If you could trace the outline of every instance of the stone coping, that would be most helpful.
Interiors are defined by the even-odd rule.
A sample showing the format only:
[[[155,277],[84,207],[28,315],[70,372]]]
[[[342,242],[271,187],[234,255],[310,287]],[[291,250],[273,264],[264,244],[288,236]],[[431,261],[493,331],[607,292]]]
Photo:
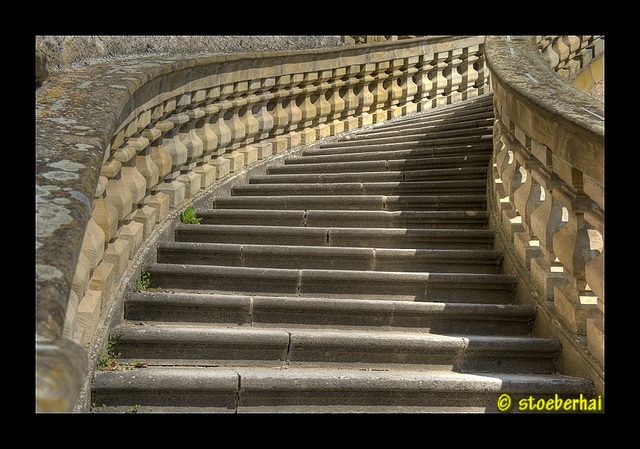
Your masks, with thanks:
[[[553,71],[540,55],[531,36],[486,36],[486,50],[487,63],[491,70],[495,93],[499,97],[500,86],[511,95],[511,99],[504,103],[509,110],[507,115],[520,116],[524,120],[518,121],[525,134],[548,147],[557,156],[601,184],[604,184],[604,103],[564,81]]]

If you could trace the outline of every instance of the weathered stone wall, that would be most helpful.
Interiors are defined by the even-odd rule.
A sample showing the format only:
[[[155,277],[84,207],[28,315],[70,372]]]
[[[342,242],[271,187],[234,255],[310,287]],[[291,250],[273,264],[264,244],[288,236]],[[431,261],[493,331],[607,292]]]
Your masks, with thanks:
[[[253,53],[272,51],[290,51],[308,49],[334,47],[345,45],[338,36],[36,36],[36,49],[47,61],[47,70],[58,71],[94,63],[122,59],[129,59],[148,56],[187,56]]]

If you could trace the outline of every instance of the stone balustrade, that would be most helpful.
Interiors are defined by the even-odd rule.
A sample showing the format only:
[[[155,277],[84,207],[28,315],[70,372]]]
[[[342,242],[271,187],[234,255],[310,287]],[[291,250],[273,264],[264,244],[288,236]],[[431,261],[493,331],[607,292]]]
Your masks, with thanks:
[[[581,376],[592,378],[590,370],[603,377],[604,263],[604,105],[569,85],[603,55],[603,37],[485,37],[422,37],[294,53],[278,52],[248,55],[127,60],[83,67],[52,78],[36,92],[36,403],[37,411],[67,411],[76,408],[110,323],[121,314],[123,291],[136,281],[136,274],[164,226],[174,221],[186,206],[230,176],[316,140],[493,91],[495,108],[493,176],[489,187],[492,222],[527,293],[538,301],[542,325],[559,322],[567,353],[583,357]]]
[[[604,55],[604,36],[488,36],[485,42],[487,62],[491,71],[496,120],[494,127],[493,181],[490,187],[490,207],[495,223],[523,281],[537,301],[540,313],[550,323],[559,322],[563,343],[580,363],[561,360],[560,367],[576,374],[595,373],[595,387],[602,387],[604,373],[604,104],[575,88],[568,83]]]
[[[278,52],[250,55],[126,60],[83,67],[52,78],[37,91],[36,116],[36,403],[38,411],[72,411],[100,347],[104,348],[104,326],[121,312],[122,292],[133,283],[142,255],[165,223],[172,221],[198,195],[215,187],[216,182],[269,158],[326,137],[382,121],[490,92],[489,73],[485,67],[483,36],[419,38],[294,53]]]

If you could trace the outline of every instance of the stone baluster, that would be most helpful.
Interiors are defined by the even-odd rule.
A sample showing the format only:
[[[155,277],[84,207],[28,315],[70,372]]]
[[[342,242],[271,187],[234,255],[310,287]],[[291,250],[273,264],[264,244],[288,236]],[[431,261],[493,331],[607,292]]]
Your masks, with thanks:
[[[225,104],[223,116],[224,122],[230,132],[230,137],[228,145],[226,146],[225,153],[229,154],[239,146],[239,142],[245,137],[246,131],[245,127],[239,117],[238,112],[240,108],[246,104],[246,100],[239,97],[239,92],[234,91],[234,85],[229,84],[222,87],[221,97]]]
[[[332,88],[330,80],[332,80],[332,70],[325,70],[320,72],[319,73],[319,77],[316,83],[315,82],[316,91],[312,96],[312,101],[316,109],[316,115],[314,119],[314,126],[316,130],[316,140],[331,136],[331,128],[328,124],[330,114],[331,116],[332,107],[327,98],[328,95]]]
[[[302,102],[304,97],[303,90],[299,85],[304,79],[304,74],[295,74],[291,76],[291,81],[290,96],[283,104],[288,115],[288,122],[285,128],[285,132],[287,139],[287,148],[293,148],[301,143],[301,137],[297,130],[302,118],[302,111],[299,105],[299,101]]]
[[[346,68],[346,72],[342,79],[344,86],[339,90],[339,95],[344,101],[345,105],[341,115],[340,120],[344,125],[344,131],[351,131],[359,126],[358,119],[356,112],[359,106],[359,100],[356,91],[359,81],[357,76],[360,72],[360,67],[356,65],[352,65],[347,67]]]
[[[299,89],[296,98],[296,103],[300,109],[301,113],[300,121],[297,124],[297,131],[301,137],[301,143],[306,144],[315,141],[316,136],[314,127],[317,114],[317,110],[313,100],[317,95],[318,87],[313,84],[318,78],[318,72],[304,73],[304,79],[299,85]]]
[[[327,119],[328,125],[330,129],[330,135],[333,135],[341,133],[345,130],[344,122],[341,121],[342,114],[346,107],[346,102],[341,93],[346,93],[347,89],[342,90],[347,83],[342,79],[346,74],[346,68],[338,68],[333,70],[332,76],[328,81],[328,86],[324,92],[325,100],[328,102],[330,109]]]
[[[376,79],[371,75],[375,69],[375,64],[362,64],[360,67],[360,71],[356,76],[358,82],[354,87],[354,92],[358,99],[358,105],[355,111],[359,121],[358,126],[361,127],[373,124],[373,118],[369,111],[374,102],[374,97],[370,89],[371,83]]]
[[[552,171],[551,165],[552,157],[551,152],[548,148],[533,141],[532,146],[532,152],[541,163],[540,169],[532,171],[532,175],[540,186],[542,193],[541,198],[542,202],[540,206],[531,213],[531,228],[538,239],[541,256],[531,260],[531,278],[543,294],[546,300],[553,301],[554,287],[566,284],[568,282],[563,273],[562,265],[555,255],[553,244],[553,236],[565,226],[567,220],[564,216],[562,204],[553,196],[553,190],[562,186],[562,181]]]
[[[477,83],[479,78],[479,74],[477,69],[478,59],[479,45],[472,46],[462,49],[462,57],[463,63],[458,68],[458,72],[462,78],[460,87],[461,99],[467,99],[478,95],[477,88]]]
[[[447,77],[447,73],[449,66],[446,61],[449,57],[449,52],[444,51],[434,53],[433,60],[430,64],[433,67],[428,74],[428,76],[431,82],[431,88],[428,94],[431,108],[448,103],[447,96],[451,90],[450,81]]]
[[[94,198],[92,212],[92,217],[93,219],[103,231],[106,245],[114,237],[118,229],[119,214],[118,210],[111,200],[107,199],[106,191],[109,180],[106,176],[101,175],[98,181]]]
[[[388,94],[387,101],[385,107],[388,119],[390,119],[402,116],[404,110],[402,106],[406,100],[403,96],[406,91],[402,86],[406,81],[406,78],[403,69],[403,60],[397,59],[390,60],[390,66],[387,71],[388,79],[384,84]]]
[[[418,69],[416,66],[419,60],[418,56],[403,59],[402,65],[399,69],[401,73],[398,79],[398,85],[401,89],[400,100],[398,106],[401,111],[401,115],[407,115],[417,112],[418,108],[415,99],[418,92],[418,86],[414,78],[414,76],[418,73]]]
[[[218,111],[214,112],[210,120],[211,128],[217,139],[217,144],[212,151],[212,157],[215,158],[220,156],[225,153],[231,142],[231,130],[227,125],[224,118],[227,112],[232,107],[232,102],[222,99],[212,105],[217,106]],[[219,88],[216,88],[217,92],[219,96]]]
[[[188,120],[181,125],[178,133],[181,141],[187,150],[187,157],[185,162],[180,169],[179,181],[185,184],[185,194],[186,198],[191,198],[197,194],[201,188],[202,182],[200,174],[195,171],[198,159],[203,155],[203,143],[195,131],[195,125],[205,114],[203,110],[199,109],[190,109],[185,111]]]
[[[464,71],[464,66],[466,62],[463,58],[462,49],[455,49],[448,52],[448,56],[445,60],[446,67],[442,71],[443,75],[447,80],[447,85],[442,95],[446,98],[445,104],[450,104],[458,101],[462,99],[462,94],[465,90],[465,86],[462,85],[463,79],[461,72]]]
[[[244,139],[243,145],[250,145],[259,134],[260,132],[260,123],[254,115],[254,105],[260,110],[260,97],[253,93],[245,96],[246,104],[239,109],[239,116],[245,127],[246,133]]]
[[[130,189],[125,186],[121,178],[121,174],[122,163],[114,159],[111,159],[102,166],[101,174],[107,178],[106,195],[105,199],[111,203],[117,209],[117,217],[120,225],[130,213],[133,206],[133,196]]]
[[[258,132],[254,140],[261,142],[267,140],[271,133],[272,129],[276,126],[274,117],[270,112],[269,104],[277,95],[269,90],[275,86],[275,78],[267,78],[262,81],[261,91],[258,95],[257,100],[252,107],[252,113],[258,123]]]
[[[116,151],[113,156],[114,158],[122,163],[122,177],[125,184],[132,192],[132,199],[134,204],[132,213],[130,219],[142,225],[143,240],[150,235],[157,220],[157,210],[144,203],[148,189],[147,180],[139,171],[137,167],[138,154],[148,148],[150,141],[144,137],[129,138],[126,146]],[[153,184],[157,181],[152,180]]]
[[[162,145],[165,151],[172,159],[172,165],[170,173],[166,177],[166,182],[163,187],[162,191],[170,196],[170,208],[177,208],[184,200],[186,196],[186,185],[178,180],[182,166],[186,163],[188,151],[182,142],[179,135],[179,130],[183,124],[188,123],[189,117],[183,113],[177,113],[170,116],[166,119],[174,125],[164,134]]]
[[[162,192],[166,182],[165,178],[171,172],[172,164],[171,156],[165,150],[163,144],[164,136],[169,130],[173,128],[173,123],[167,120],[159,120],[154,126],[143,131],[143,136],[150,140],[149,151],[150,156],[153,162],[158,168],[158,183],[152,186],[146,201],[149,206],[154,207],[157,211],[157,220],[159,221],[169,213],[170,201],[168,194]]]
[[[541,206],[543,192],[539,183],[533,175],[533,172],[540,168],[541,163],[531,156],[528,151],[523,151],[515,154],[525,172],[525,179],[523,183],[514,193],[514,204],[521,217],[521,224],[525,231],[514,235],[514,245],[516,253],[527,270],[530,270],[531,263],[531,259],[541,257],[542,254],[539,248],[539,241],[531,225],[531,217],[533,212]]]
[[[212,116],[218,112],[219,108],[214,105],[201,104],[197,109],[202,111],[202,116],[195,121],[194,127],[194,131],[202,143],[202,153],[196,162],[196,166],[194,170],[200,177],[201,183],[200,188],[205,189],[212,185],[216,180],[217,172],[216,167],[210,164],[213,152],[218,143],[217,137],[211,127],[210,121]]]
[[[594,247],[600,252],[597,256],[589,261],[585,266],[585,276],[588,287],[596,297],[598,312],[591,315],[586,321],[587,346],[591,353],[604,365],[604,310],[605,300],[604,277],[604,217],[603,210],[604,192],[603,190],[596,195],[590,195],[596,202],[597,206],[585,211],[584,218],[593,228],[592,235],[596,241]]]
[[[283,77],[276,78],[276,83],[270,92],[273,96],[267,105],[267,110],[272,119],[272,126],[269,133],[268,142],[272,144],[272,150],[274,154],[278,154],[286,150],[288,146],[287,139],[283,136],[289,125],[289,115],[286,110],[290,98],[290,94],[283,84]]]
[[[369,88],[373,97],[372,100],[369,111],[373,123],[377,123],[387,119],[387,112],[384,108],[388,98],[387,86],[388,84],[388,75],[386,71],[390,66],[389,61],[385,61],[376,64],[375,70],[372,74],[373,79]]]
[[[581,335],[586,335],[586,323],[588,319],[597,317],[597,297],[587,287],[585,267],[587,263],[597,255],[597,251],[592,247],[591,232],[594,228],[585,220],[584,213],[592,208],[592,202],[584,193],[582,189],[582,174],[574,169],[570,169],[570,179],[562,179],[569,184],[553,190],[553,196],[561,202],[567,211],[568,219],[566,226],[553,236],[553,247],[556,254],[563,267],[563,273],[569,282],[565,285],[554,287],[554,303],[557,313],[574,333]],[[568,171],[560,171],[566,177]]]

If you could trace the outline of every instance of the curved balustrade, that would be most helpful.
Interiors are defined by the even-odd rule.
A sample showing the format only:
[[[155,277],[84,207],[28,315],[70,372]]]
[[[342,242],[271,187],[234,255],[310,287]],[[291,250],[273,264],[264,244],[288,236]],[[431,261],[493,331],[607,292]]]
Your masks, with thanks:
[[[584,370],[594,372],[599,378],[594,381],[603,383],[604,368],[604,104],[564,82],[580,71],[584,66],[604,54],[603,36],[503,37],[486,38],[486,57],[492,76],[496,122],[494,128],[493,182],[490,188],[490,208],[507,246],[515,256],[514,263],[548,321],[558,321],[566,334],[564,343],[574,346],[583,359]]]
[[[145,59],[85,67],[59,77],[54,76],[37,92],[36,117],[36,300],[37,410],[66,411],[78,406],[78,394],[89,377],[98,350],[105,345],[106,326],[121,315],[122,295],[158,234],[188,203],[216,186],[216,182],[271,157],[328,136],[494,91],[495,111],[493,177],[490,206],[494,220],[523,279],[550,320],[558,319],[588,359],[602,364],[604,232],[603,105],[566,84],[552,69],[569,80],[604,50],[601,37],[474,37],[417,38],[312,51],[228,57]]]
[[[244,56],[125,61],[87,67],[58,78],[54,76],[37,93],[36,135],[37,195],[36,203],[37,371],[37,410],[44,411],[72,410],[88,371],[102,342],[103,327],[118,314],[119,295],[132,279],[141,254],[162,224],[175,219],[180,210],[219,180],[261,160],[344,131],[486,93],[490,88],[484,61],[483,36],[419,38],[369,45],[348,46],[322,50]]]

